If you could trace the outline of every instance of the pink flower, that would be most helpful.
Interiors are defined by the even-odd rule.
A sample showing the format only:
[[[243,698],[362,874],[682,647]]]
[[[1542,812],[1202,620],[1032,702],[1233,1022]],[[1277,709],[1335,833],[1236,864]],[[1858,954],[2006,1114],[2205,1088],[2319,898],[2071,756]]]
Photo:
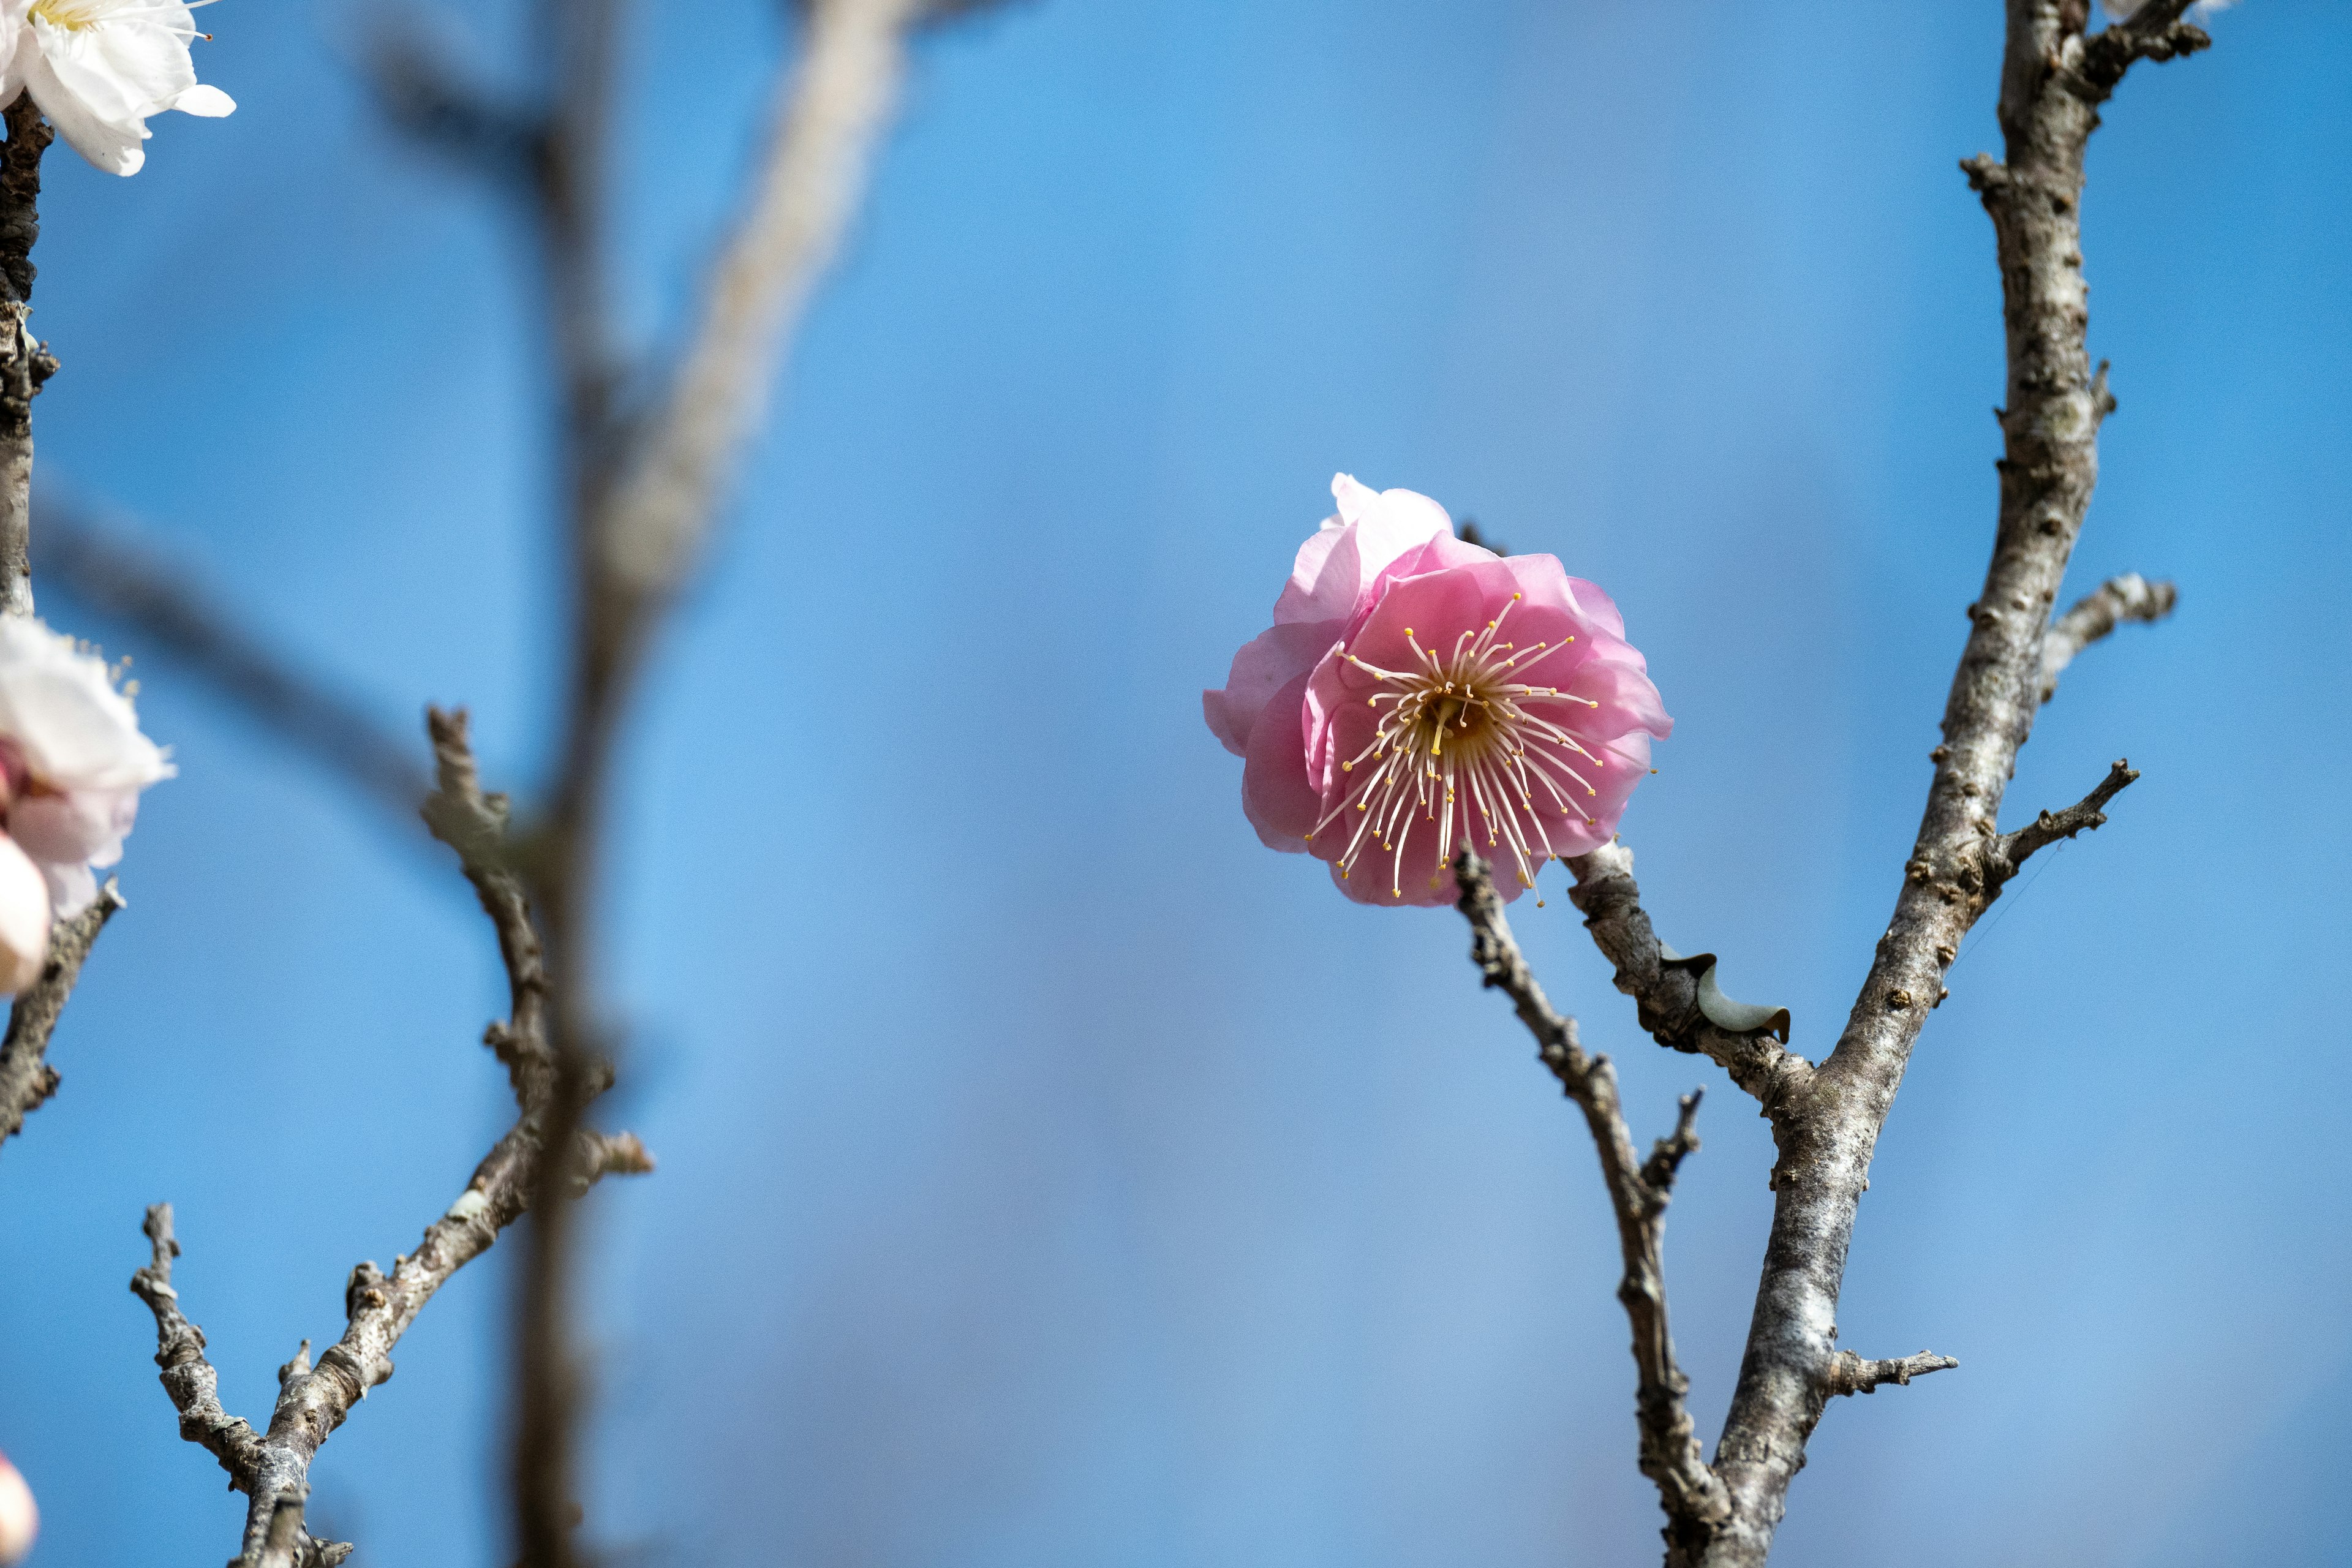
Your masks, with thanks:
[[[1553,555],[1501,556],[1455,539],[1448,513],[1432,499],[1402,489],[1374,493],[1343,473],[1332,481],[1339,510],[1302,545],[1268,629],[1236,654],[1225,689],[1203,692],[1204,718],[1227,749],[1244,758],[1244,811],[1267,847],[1325,859],[1342,891],[1362,903],[1442,905],[1454,900],[1451,858],[1465,846],[1496,861],[1501,895],[1515,899],[1548,859],[1585,853],[1609,841],[1635,784],[1649,770],[1649,742],[1672,731],[1642,655],[1624,640],[1622,616],[1596,585],[1569,576]]]
[[[123,840],[133,826],[141,791],[174,772],[164,752],[142,732],[132,703],[100,658],[28,617],[0,617],[0,984],[19,992],[41,973],[51,917],[69,917],[88,908],[98,893],[95,871],[119,862]]]

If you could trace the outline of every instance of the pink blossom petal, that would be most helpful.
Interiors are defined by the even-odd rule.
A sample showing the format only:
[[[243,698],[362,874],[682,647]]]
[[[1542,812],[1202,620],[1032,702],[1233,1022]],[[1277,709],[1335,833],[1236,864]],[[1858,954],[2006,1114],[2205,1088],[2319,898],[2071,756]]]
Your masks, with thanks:
[[[1303,674],[1284,686],[1265,706],[1251,735],[1243,782],[1244,813],[1266,847],[1289,854],[1307,849],[1305,835],[1311,831],[1319,810],[1319,794],[1308,784],[1302,724],[1303,701],[1308,678]]]
[[[1224,689],[1203,691],[1203,713],[1210,729],[1234,755],[1247,755],[1251,731],[1269,700],[1283,687],[1307,674],[1337,639],[1339,622],[1276,624],[1244,647],[1234,658]]]

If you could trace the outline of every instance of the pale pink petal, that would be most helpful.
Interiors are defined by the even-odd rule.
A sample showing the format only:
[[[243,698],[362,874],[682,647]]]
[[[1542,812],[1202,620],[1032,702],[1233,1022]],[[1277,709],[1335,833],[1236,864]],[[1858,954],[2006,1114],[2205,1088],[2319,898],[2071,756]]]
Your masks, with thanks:
[[[50,895],[43,873],[13,840],[0,834],[0,987],[11,995],[19,993],[37,980],[46,960],[52,910]],[[5,1478],[0,1478],[0,1491],[5,1491]],[[0,1552],[0,1563],[8,1560]]]
[[[1339,623],[1294,623],[1274,626],[1245,646],[1234,657],[1224,689],[1203,691],[1203,715],[1210,728],[1234,755],[1247,755],[1251,731],[1267,700],[1284,686],[1307,673],[1335,640]]]
[[[1244,767],[1243,795],[1245,814],[1265,846],[1290,854],[1307,849],[1305,835],[1312,829],[1318,812],[1318,796],[1307,780],[1301,718],[1307,679],[1303,674],[1286,685],[1265,708],[1252,733]]]

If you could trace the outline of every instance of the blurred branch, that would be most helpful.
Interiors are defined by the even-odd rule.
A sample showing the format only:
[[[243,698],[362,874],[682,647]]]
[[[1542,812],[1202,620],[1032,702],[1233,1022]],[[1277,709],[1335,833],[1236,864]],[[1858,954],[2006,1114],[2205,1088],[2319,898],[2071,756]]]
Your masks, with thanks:
[[[2052,623],[2042,640],[2040,677],[2040,700],[2045,704],[2053,699],[2063,672],[2085,647],[2109,635],[2126,621],[2154,624],[2169,615],[2177,605],[2178,590],[2168,580],[2151,583],[2134,573],[2107,580]]]
[[[52,924],[47,962],[39,978],[12,1003],[5,1039],[0,1041],[0,1142],[20,1131],[25,1117],[55,1092],[61,1077],[46,1060],[46,1049],[89,950],[102,927],[124,903],[115,879],[110,877],[89,909]]]
[[[91,610],[142,635],[177,659],[177,668],[208,683],[254,721],[388,813],[403,833],[412,833],[429,783],[414,759],[415,746],[394,738],[358,701],[308,673],[244,629],[232,616],[194,585],[187,570],[157,558],[129,539],[95,523],[85,510],[42,489],[37,552],[42,574]]]
[[[558,1075],[545,1029],[545,979],[527,899],[508,863],[505,798],[481,791],[463,713],[436,712],[429,717],[440,777],[425,815],[436,834],[455,848],[496,932],[509,984],[510,1014],[486,1030],[485,1040],[506,1067],[517,1098],[518,1119],[478,1165],[456,1202],[428,1226],[415,1252],[398,1258],[389,1276],[370,1260],[356,1266],[347,1281],[345,1332],[312,1363],[308,1341],[280,1372],[280,1391],[267,1432],[259,1436],[220,1408],[201,1332],[181,1316],[170,1279],[170,1258],[177,1254],[168,1204],[148,1211],[154,1261],[133,1277],[132,1288],[156,1314],[163,1385],[180,1414],[183,1436],[205,1445],[250,1500],[243,1548],[247,1559],[260,1554],[284,1495],[302,1496],[314,1454],[369,1389],[392,1377],[391,1351],[436,1291],[532,1205],[549,1170],[564,1195],[575,1196],[605,1174],[648,1173],[654,1162],[634,1134],[554,1133]],[[305,1568],[328,1568],[351,1549],[303,1539],[296,1561]],[[551,1147],[564,1151],[562,1160],[543,1157]]]
[[[444,49],[438,47],[421,14],[404,8],[383,10],[369,17],[362,63],[382,113],[399,130],[422,145],[490,180],[496,186],[516,193],[529,188],[541,158],[548,131],[541,118],[504,101],[489,89],[467,79]]]
[[[687,348],[649,416],[622,430],[614,420],[598,212],[612,58],[610,0],[547,0],[561,70],[542,203],[552,337],[562,372],[574,505],[575,661],[556,787],[526,862],[547,924],[555,1073],[549,1135],[568,1140],[602,1085],[594,1079],[606,1013],[593,986],[602,970],[594,937],[610,758],[637,668],[659,622],[697,564],[796,323],[861,197],[874,144],[894,102],[919,0],[818,0],[795,66],[780,76],[769,143],[743,195],[737,228],[717,264]],[[513,1487],[523,1568],[570,1568],[575,1506],[571,1484],[581,1396],[567,1318],[572,1228],[559,1172],[544,1171],[519,1310]]]
[[[1607,1058],[1590,1056],[1581,1048],[1575,1020],[1553,1009],[1513,939],[1486,862],[1465,849],[1454,862],[1460,909],[1473,931],[1472,957],[1486,987],[1503,989],[1538,1045],[1539,1058],[1582,1111],[1597,1148],[1620,1237],[1623,1270],[1618,1295],[1631,1322],[1637,1381],[1640,1469],[1657,1486],[1671,1542],[1702,1542],[1730,1510],[1725,1488],[1705,1461],[1685,1403],[1689,1382],[1676,1363],[1668,1323],[1662,1260],[1664,1221],[1673,1180],[1683,1158],[1699,1146],[1694,1127],[1699,1092],[1682,1098],[1675,1134],[1657,1142],[1646,1164],[1637,1154],[1622,1110],[1612,1066]]]

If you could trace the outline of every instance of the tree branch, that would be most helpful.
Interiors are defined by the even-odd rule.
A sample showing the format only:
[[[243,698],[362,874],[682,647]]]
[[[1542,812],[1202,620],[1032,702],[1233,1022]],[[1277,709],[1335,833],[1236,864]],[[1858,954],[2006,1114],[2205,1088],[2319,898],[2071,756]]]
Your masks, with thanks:
[[[1683,1097],[1675,1131],[1657,1142],[1647,1163],[1640,1163],[1622,1113],[1612,1066],[1607,1058],[1589,1056],[1580,1047],[1575,1020],[1553,1009],[1513,939],[1486,862],[1466,849],[1455,860],[1459,908],[1473,930],[1472,957],[1486,987],[1504,990],[1537,1042],[1538,1057],[1582,1111],[1594,1141],[1620,1236],[1623,1271],[1618,1294],[1631,1324],[1636,1366],[1640,1468],[1656,1485],[1668,1522],[1664,1536],[1677,1550],[1709,1538],[1730,1507],[1722,1484],[1706,1464],[1685,1402],[1689,1384],[1675,1361],[1668,1323],[1662,1260],[1664,1221],[1673,1179],[1682,1159],[1699,1146],[1694,1125],[1699,1093]]]
[[[1636,999],[1639,1024],[1663,1047],[1708,1057],[1768,1108],[1801,1090],[1812,1076],[1812,1065],[1780,1044],[1788,1026],[1785,1014],[1737,1022],[1747,1026],[1731,1028],[1707,1016],[1701,995],[1704,971],[1675,957],[1660,941],[1640,900],[1640,889],[1632,874],[1633,854],[1620,843],[1567,861],[1576,881],[1569,895],[1600,950],[1617,966],[1613,983],[1619,991]]]
[[[1998,892],[1999,887],[2020,869],[2029,857],[2053,843],[2103,826],[2107,819],[2103,809],[2118,793],[2141,775],[2123,760],[2116,761],[2099,785],[2079,802],[2054,814],[2044,809],[2033,823],[1996,838],[1986,856],[1988,897]]]
[[[175,669],[205,681],[269,733],[383,809],[403,835],[412,835],[430,783],[414,760],[414,744],[393,736],[360,701],[310,674],[247,632],[195,584],[187,568],[156,558],[126,537],[94,521],[84,507],[55,498],[45,485],[38,502],[37,558],[43,575],[99,616],[121,624],[176,659]]]
[[[2132,61],[2201,47],[2204,36],[2175,26],[2183,4],[2167,0],[2085,43],[2085,0],[2010,0],[1999,110],[2007,158],[1977,155],[1962,164],[1993,223],[2004,294],[2008,372],[1998,527],[1990,563],[1946,707],[1928,799],[1891,920],[1836,1047],[1799,1091],[1769,1105],[1777,1145],[1774,1217],[1738,1384],[1713,1466],[1731,1496],[1730,1518],[1699,1552],[1668,1561],[1719,1568],[1761,1568],[1824,1402],[1852,1379],[1834,1342],[1838,1301],[1857,1205],[1880,1131],[1958,942],[1996,896],[2007,854],[2032,842],[2001,838],[1996,822],[2006,785],[2041,703],[2047,621],[2097,479],[2097,429],[2116,403],[2088,355],[2079,216],[2085,146],[2097,121],[2095,110]]]
[[[96,936],[115,911],[125,906],[115,879],[110,877],[89,909],[52,925],[47,961],[41,976],[12,1003],[5,1039],[0,1041],[0,1142],[21,1131],[25,1118],[56,1091],[61,1077],[46,1060],[46,1049]]]
[[[1891,1383],[1907,1386],[1913,1378],[1938,1371],[1955,1369],[1959,1363],[1956,1359],[1926,1352],[1908,1357],[1885,1360],[1866,1360],[1849,1351],[1840,1351],[1831,1363],[1829,1394],[1833,1396],[1872,1394],[1881,1384]]]
[[[2150,0],[2136,8],[2128,18],[2114,23],[2083,44],[2076,73],[2083,86],[2067,85],[2095,106],[2112,93],[2133,63],[2144,58],[2160,63],[2210,47],[2211,39],[2204,31],[2180,19],[2195,0]]]
[[[2178,602],[2177,587],[2169,581],[2149,582],[2134,573],[2107,580],[2053,622],[2042,642],[2040,700],[2046,704],[2053,698],[2063,672],[2085,647],[2108,636],[2124,621],[2153,624],[2169,615]]]
[[[31,403],[58,363],[28,331],[29,299],[37,271],[29,257],[38,234],[39,164],[53,134],[28,92],[21,94],[5,109],[7,141],[0,149],[0,613],[28,616],[34,613],[29,559],[31,535],[30,487],[33,461]]]
[[[164,1384],[181,1415],[183,1435],[213,1451],[250,1500],[243,1547],[247,1559],[262,1553],[283,1494],[303,1495],[314,1454],[368,1390],[394,1374],[390,1352],[436,1291],[532,1205],[545,1178],[570,1196],[607,1174],[651,1171],[653,1160],[631,1134],[550,1133],[559,1079],[546,1033],[546,975],[522,883],[508,863],[505,797],[482,791],[462,714],[432,711],[429,723],[441,777],[425,810],[429,826],[456,850],[497,935],[509,982],[510,1015],[487,1030],[485,1039],[506,1067],[518,1100],[518,1120],[478,1166],[456,1203],[428,1226],[415,1252],[398,1258],[388,1276],[371,1260],[355,1267],[346,1286],[346,1331],[312,1364],[308,1342],[280,1372],[280,1391],[267,1431],[259,1437],[220,1410],[201,1333],[180,1316],[170,1283],[170,1258],[176,1254],[169,1205],[151,1208],[147,1224],[155,1260],[133,1278],[132,1287],[156,1313]],[[327,1568],[350,1549],[310,1542],[300,1546],[299,1568]],[[608,1068],[591,1073],[594,1088],[610,1082]],[[544,1157],[551,1146],[565,1151],[560,1161]]]

